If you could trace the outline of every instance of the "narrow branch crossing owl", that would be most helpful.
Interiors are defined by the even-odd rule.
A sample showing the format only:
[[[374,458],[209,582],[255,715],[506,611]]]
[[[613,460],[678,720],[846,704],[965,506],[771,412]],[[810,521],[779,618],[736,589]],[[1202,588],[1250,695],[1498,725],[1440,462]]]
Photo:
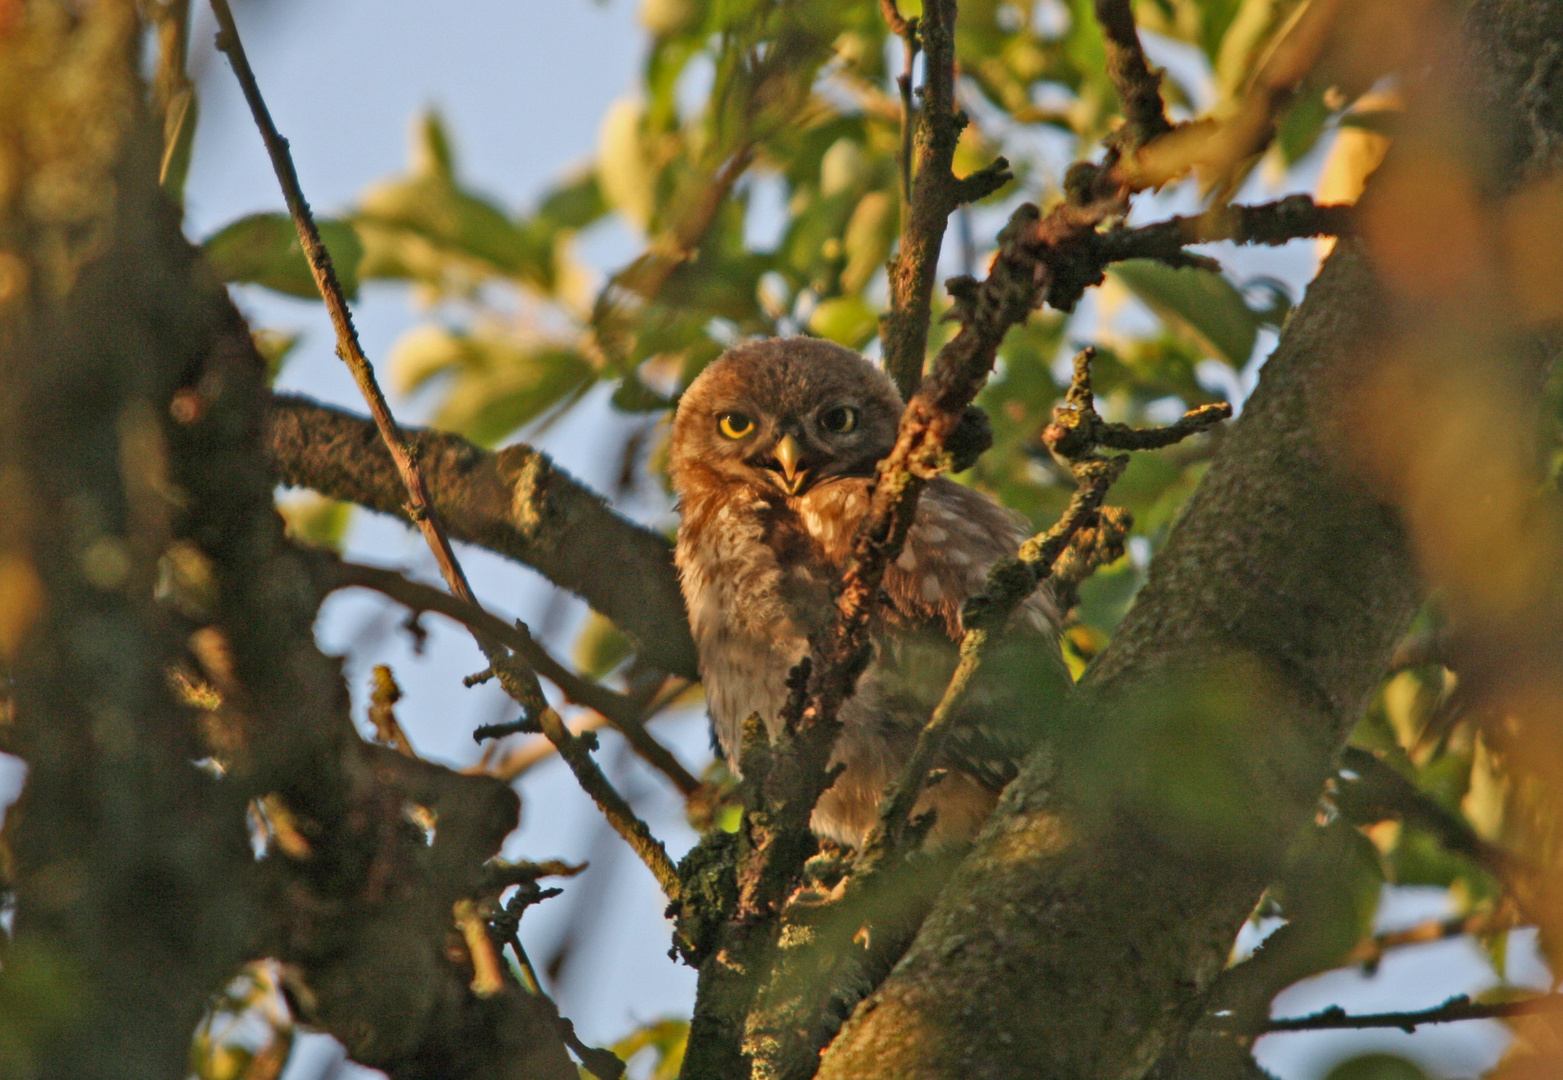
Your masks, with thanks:
[[[809,636],[827,625],[833,613],[832,589],[846,567],[876,465],[893,445],[902,404],[888,377],[857,353],[819,339],[784,338],[739,345],[711,364],[682,395],[674,423],[670,466],[682,513],[676,556],[716,736],[735,771],[743,722],[757,711],[775,738],[787,694],[786,675],[808,651]],[[981,493],[941,477],[925,487],[904,549],[883,578],[884,597],[872,626],[873,657],[839,715],[843,725],[833,759],[846,767],[817,805],[811,824],[817,835],[856,847],[872,827],[882,790],[903,766],[956,666],[960,604],[982,588],[991,562],[1015,552],[1028,533],[1025,522]],[[970,836],[985,819],[1066,678],[1056,644],[1057,614],[1041,591],[1026,602],[962,703],[940,779],[928,786],[919,808],[938,812],[931,843]]]

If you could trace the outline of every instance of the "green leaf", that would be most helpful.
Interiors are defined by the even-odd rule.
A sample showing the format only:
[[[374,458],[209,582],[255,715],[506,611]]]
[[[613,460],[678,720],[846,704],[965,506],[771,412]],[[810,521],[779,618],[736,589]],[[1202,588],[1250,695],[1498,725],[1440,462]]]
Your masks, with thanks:
[[[1236,368],[1245,367],[1253,351],[1259,328],[1259,319],[1247,305],[1239,291],[1222,275],[1198,268],[1173,269],[1153,260],[1129,260],[1115,265],[1110,272],[1161,317],[1174,326],[1191,333],[1217,358]]]
[[[454,151],[443,120],[435,110],[427,110],[418,117],[414,150],[414,171],[421,175],[433,176],[452,181],[455,174]]]
[[[596,381],[596,369],[583,355],[571,349],[553,344],[533,345],[520,343],[486,330],[468,335],[433,325],[416,328],[403,337],[393,349],[388,361],[393,383],[400,392],[410,393],[441,374],[452,378],[434,418],[434,425],[458,432],[480,444],[491,445],[528,422],[581,393]]]
[[[459,291],[495,274],[522,279],[546,291],[553,287],[554,271],[550,249],[527,235],[498,207],[481,197],[456,187],[446,176],[426,175],[380,183],[366,191],[354,219],[363,234],[365,253],[363,275],[367,278],[405,278]]]
[[[841,288],[850,293],[860,292],[884,264],[899,229],[899,213],[896,199],[884,191],[871,191],[861,198],[848,221],[842,240],[847,262],[841,273]]]
[[[817,305],[811,314],[808,325],[811,332],[815,334],[853,349],[861,349],[878,333],[878,319],[872,308],[859,296],[844,296],[826,300]]]
[[[224,281],[255,284],[295,297],[315,299],[320,296],[290,217],[279,213],[263,213],[240,218],[204,241],[203,250]],[[365,251],[352,223],[322,218],[316,223],[343,289],[349,299],[356,298],[359,265]]]
[[[576,640],[572,660],[583,676],[593,680],[600,680],[631,655],[633,649],[629,638],[607,618],[594,611],[589,615]]]
[[[613,1045],[612,1050],[622,1060],[626,1062],[648,1050],[653,1056],[654,1066],[647,1076],[649,1080],[674,1080],[680,1072],[689,1031],[688,1021],[675,1019],[667,1019],[646,1025]]]
[[[279,502],[277,508],[284,521],[288,537],[307,545],[340,552],[352,517],[353,504],[327,498],[314,493],[305,493]]]
[[[1334,1067],[1324,1080],[1428,1080],[1427,1073],[1409,1060],[1389,1054],[1367,1054],[1350,1059]]]
[[[1313,148],[1334,111],[1325,102],[1325,91],[1323,87],[1309,87],[1295,100],[1280,123],[1275,139],[1275,147],[1286,167],[1293,165]]]
[[[268,385],[274,384],[283,367],[300,340],[300,334],[262,328],[251,331],[251,335],[257,350],[266,361]]]

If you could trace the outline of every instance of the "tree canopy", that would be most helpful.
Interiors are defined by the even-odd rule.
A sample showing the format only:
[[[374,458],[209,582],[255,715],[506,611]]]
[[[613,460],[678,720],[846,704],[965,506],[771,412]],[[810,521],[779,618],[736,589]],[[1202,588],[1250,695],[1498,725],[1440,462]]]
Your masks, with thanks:
[[[1553,372],[1563,311],[1563,6],[1544,0],[642,0],[647,47],[638,85],[603,116],[597,153],[519,212],[470,185],[445,118],[417,116],[411,162],[332,217],[313,217],[226,0],[212,0],[222,53],[241,82],[279,176],[280,208],[189,238],[180,214],[199,106],[189,70],[190,0],[0,2],[0,749],[27,762],[27,786],[0,831],[0,1076],[277,1078],[301,1027],[322,1030],[394,1080],[644,1075],[710,1080],[839,1077],[1260,1078],[1252,1047],[1266,1032],[1504,1019],[1514,1040],[1492,1075],[1519,1080],[1558,1068],[1560,998],[1506,983],[1509,936],[1529,927],[1556,971],[1563,696],[1563,386]],[[909,403],[825,634],[796,674],[783,737],[746,734],[744,779],[668,751],[655,719],[699,700],[698,672],[665,534],[637,524],[522,439],[611,394],[606,423],[644,432],[624,467],[665,482],[666,417],[688,382],[732,343],[790,333],[825,337],[881,360]],[[1037,534],[963,613],[963,656],[980,665],[1006,611],[1045,579],[1069,609],[1061,647],[1074,687],[975,844],[927,854],[909,810],[951,722],[937,710],[862,852],[820,848],[807,829],[879,591],[925,481],[959,465],[957,476],[1026,516]],[[498,858],[528,766],[556,752],[667,895],[672,959],[700,972],[693,1017],[650,1023],[610,1049],[585,1045],[551,1001],[516,928],[575,866]],[[323,599],[351,587],[466,625],[522,719],[474,735],[492,743],[479,768],[460,772],[422,758],[398,715],[395,673],[377,670],[367,739],[354,725],[339,664],[311,633]],[[1500,988],[1433,1008],[1273,1019],[1272,1001],[1299,980],[1459,935],[1481,944]],[[326,302],[368,418],[270,389],[295,342],[284,327],[247,326],[228,284]],[[451,541],[485,547],[536,570],[594,611],[573,641],[555,641],[488,613]],[[682,799],[702,841],[676,860],[597,763],[598,730],[614,730]],[[394,515],[428,540],[446,589],[356,562],[342,541],[352,506]],[[407,283],[427,316],[384,357],[363,355],[350,316],[359,286]],[[1238,247],[1295,243],[1328,251],[1306,294],[1235,268]],[[1446,889],[1452,914],[1401,932],[1375,922],[1385,884]],[[604,276],[581,260],[579,241],[609,224],[634,235],[639,254]],[[1337,1080],[1423,1076],[1406,1059],[1377,1054],[1340,1065]],[[403,429],[392,410],[413,393],[436,401],[431,430]],[[1246,921],[1285,920],[1250,957],[1232,947]]]

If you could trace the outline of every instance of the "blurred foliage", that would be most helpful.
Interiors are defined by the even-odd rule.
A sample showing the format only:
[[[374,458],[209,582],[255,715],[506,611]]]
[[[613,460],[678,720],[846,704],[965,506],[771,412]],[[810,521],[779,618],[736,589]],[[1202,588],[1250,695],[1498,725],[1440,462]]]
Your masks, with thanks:
[[[630,1066],[632,1075],[648,1080],[675,1080],[682,1066],[689,1027],[688,1022],[680,1019],[665,1019],[645,1025],[612,1046],[613,1053]]]
[[[1327,1074],[1325,1080],[1427,1080],[1427,1073],[1407,1059],[1387,1054],[1369,1054],[1352,1058],[1337,1065]]]
[[[274,963],[267,961],[249,965],[215,1000],[192,1041],[189,1068],[194,1080],[278,1080],[293,1046],[294,1028],[280,989]]]
[[[874,354],[889,258],[900,224],[901,54],[874,0],[640,0],[639,17],[650,39],[639,84],[604,115],[596,155],[518,211],[469,186],[447,124],[433,111],[416,118],[407,172],[378,182],[323,230],[345,283],[405,282],[429,316],[388,357],[396,390],[433,399],[435,423],[490,445],[559,415],[601,385],[621,413],[665,414],[686,384],[728,345],[750,335],[813,333]],[[1038,437],[1067,382],[1067,358],[1084,340],[1097,344],[1097,403],[1108,420],[1144,425],[1221,397],[1245,375],[1266,330],[1284,322],[1293,300],[1278,283],[1132,261],[1120,265],[1077,316],[1045,311],[1010,333],[981,403],[991,417],[995,446],[963,478],[1045,527],[1070,497],[1069,471],[1054,463]],[[957,35],[961,104],[971,115],[955,164],[962,175],[1007,155],[1018,182],[962,215],[976,248],[966,253],[952,228],[943,270],[979,272],[999,223],[1018,200],[1055,200],[1065,164],[1090,152],[1118,112],[1090,0],[962,0]],[[1480,938],[1502,978],[1511,900],[1507,884],[1404,814],[1345,822],[1329,806],[1265,904],[1298,927],[1295,977],[1380,956],[1373,925],[1382,884],[1445,887],[1461,916],[1488,917]],[[1464,707],[1454,675],[1434,661],[1388,678],[1352,740],[1475,834],[1551,866],[1557,862],[1556,794],[1507,772],[1502,725]],[[1383,34],[1358,33],[1382,4],[1345,5],[1348,26],[1279,112],[1270,145],[1233,168],[1275,180],[1339,127],[1320,179],[1321,198],[1354,199],[1381,158],[1398,104],[1391,93],[1365,94],[1396,57]],[[1150,701],[1130,736],[1165,743],[1165,772],[1121,778],[1152,818],[1166,814],[1228,844],[1244,841],[1227,781],[1250,764],[1223,758],[1224,726],[1242,721],[1257,682],[1237,676],[1197,697]],[[1163,84],[1174,117],[1187,118],[1202,100],[1216,119],[1233,115],[1302,0],[1139,0],[1136,17],[1182,58]],[[1086,581],[1064,647],[1076,675],[1107,643],[1211,455],[1220,433],[1135,459],[1111,499],[1134,513],[1131,555]],[[227,278],[306,297],[314,291],[290,227],[277,215],[254,215],[218,231],[205,247]],[[642,1029],[614,1048],[621,1057],[651,1056],[651,1077],[676,1075],[687,1026],[667,1020]],[[575,661],[592,678],[609,675],[629,654],[623,635],[595,615],[577,639]],[[578,258],[581,234],[614,226],[633,236],[640,253],[604,279]],[[315,542],[339,543],[346,520],[336,505],[290,505],[289,528]],[[1330,1080],[1414,1080],[1424,1074],[1401,1058],[1361,1057],[1336,1067]],[[272,336],[266,354],[279,365],[293,339]],[[1550,406],[1563,431],[1563,380],[1556,380]],[[731,823],[718,799],[703,820]],[[1179,763],[1199,760],[1205,773],[1180,773]],[[935,326],[931,348],[951,331]]]

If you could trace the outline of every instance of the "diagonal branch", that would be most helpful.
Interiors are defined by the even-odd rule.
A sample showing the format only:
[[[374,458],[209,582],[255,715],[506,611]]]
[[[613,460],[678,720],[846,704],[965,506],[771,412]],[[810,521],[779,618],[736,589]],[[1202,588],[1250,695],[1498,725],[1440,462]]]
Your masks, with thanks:
[[[434,611],[456,620],[473,631],[497,641],[527,661],[533,669],[555,684],[570,702],[601,713],[629,741],[632,748],[651,765],[665,774],[685,797],[699,788],[700,783],[674,756],[645,730],[643,703],[576,674],[554,658],[520,623],[512,624],[477,606],[433,587],[410,580],[393,570],[331,559],[324,571],[331,587],[357,586],[372,589],[411,608],[415,612]],[[480,727],[474,737],[485,732]]]
[[[576,594],[630,635],[645,663],[686,678],[696,675],[693,645],[667,539],[618,515],[601,495],[579,483],[539,451],[520,443],[491,452],[452,434],[428,430],[408,431],[417,439],[419,465],[429,485],[441,522],[454,540],[478,544],[536,570],[554,584]],[[277,394],[268,411],[268,449],[281,481],[406,519],[406,493],[393,464],[371,421],[296,395]]]
[[[434,510],[411,443],[397,425],[360,344],[344,294],[299,183],[287,144],[274,125],[247,59],[228,0],[210,0],[220,27],[218,48],[228,56],[271,159],[312,274],[326,304],[337,335],[338,353],[351,371],[409,495],[408,512],[427,542],[453,595],[472,605],[478,602]],[[534,718],[613,826],[643,860],[671,899],[678,893],[677,872],[662,845],[614,789],[591,757],[589,747],[570,732],[547,702],[533,670],[524,666],[517,656],[482,633],[474,635],[506,691]]]

